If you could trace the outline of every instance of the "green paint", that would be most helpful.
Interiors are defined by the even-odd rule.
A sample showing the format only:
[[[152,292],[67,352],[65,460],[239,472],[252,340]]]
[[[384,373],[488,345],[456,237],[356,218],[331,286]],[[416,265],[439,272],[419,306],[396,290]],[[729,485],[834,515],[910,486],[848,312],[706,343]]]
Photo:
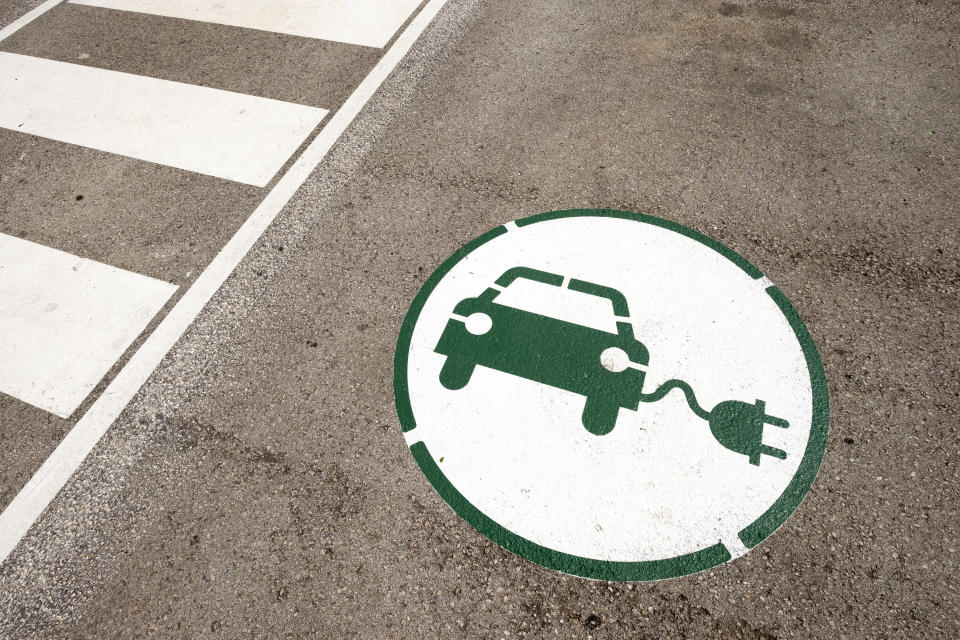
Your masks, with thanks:
[[[710,413],[703,409],[698,402],[691,386],[685,382],[677,379],[672,379],[665,382],[653,392],[648,394],[641,394],[640,400],[647,403],[659,401],[675,388],[681,390],[684,394],[689,407],[693,413],[703,420],[709,420]]]
[[[480,335],[471,334],[462,320],[449,320],[434,350],[447,357],[440,372],[440,382],[446,389],[455,390],[465,388],[477,364],[586,397],[582,420],[583,426],[594,435],[605,435],[614,428],[620,408],[635,410],[639,407],[638,391],[642,386],[645,372],[631,368],[613,373],[602,366],[600,354],[613,346],[622,349],[634,363],[648,365],[649,356],[646,347],[635,339],[630,323],[617,323],[621,333],[615,334],[494,303],[499,291],[487,288],[479,297],[461,300],[452,312],[464,317],[479,313],[487,315],[492,321],[491,329]],[[517,267],[509,270],[496,280],[498,285],[505,286],[520,277],[559,286],[564,277],[525,267]],[[571,281],[578,283],[578,291],[612,299],[617,315],[628,315],[625,298],[617,290],[580,281]]]
[[[768,424],[784,428],[789,427],[789,423],[782,419],[765,414],[765,401],[759,400],[752,404],[736,400],[720,402],[711,412],[709,420],[710,429],[716,440],[729,450],[746,455],[752,465],[760,465],[761,455],[766,455],[783,460],[788,456],[785,451],[762,443],[764,425]]]
[[[600,436],[610,433],[615,428],[620,408],[636,410],[641,402],[656,402],[676,387],[682,390],[692,411],[710,424],[711,432],[720,444],[730,450],[746,455],[751,464],[758,465],[763,454],[784,460],[786,452],[762,443],[764,423],[788,428],[787,421],[764,414],[765,402],[759,399],[753,404],[735,400],[723,401],[708,413],[700,406],[690,385],[680,380],[670,380],[650,395],[641,393],[645,372],[632,368],[614,372],[603,367],[600,355],[608,348],[621,348],[635,364],[648,365],[649,355],[645,346],[635,339],[630,322],[617,322],[618,335],[495,303],[499,290],[488,287],[479,297],[463,299],[452,312],[462,317],[483,313],[492,321],[492,327],[480,336],[470,332],[462,320],[455,318],[449,320],[435,348],[437,353],[447,356],[439,375],[440,383],[449,390],[461,390],[467,385],[477,365],[585,396],[582,424],[590,433]],[[628,303],[622,293],[613,288],[573,279],[568,289],[609,300],[617,317],[629,317]],[[520,278],[556,286],[562,286],[563,276],[520,266],[508,270],[495,281],[498,286],[505,288]]]
[[[569,289],[591,295],[608,299],[612,302],[615,315],[619,317],[629,317],[629,311],[628,304],[624,295],[619,291],[614,288],[595,284],[576,279],[572,279],[569,284]]]
[[[520,266],[509,269],[496,280],[496,285],[506,288],[518,279],[526,279],[554,286],[561,286],[563,281],[563,276],[542,271],[526,267]]]
[[[419,314],[433,290],[446,274],[461,260],[477,248],[506,232],[505,227],[501,226],[493,229],[472,240],[456,251],[435,270],[427,280],[412,302],[401,326],[394,358],[394,387],[396,407],[402,430],[406,432],[415,428],[416,422],[410,404],[406,373],[411,337]]]
[[[721,402],[708,413],[700,406],[690,385],[681,380],[670,379],[650,394],[641,394],[640,398],[642,402],[655,402],[663,398],[673,389],[680,389],[684,394],[689,407],[694,414],[709,423],[711,433],[720,444],[729,450],[746,455],[750,463],[756,465],[760,464],[761,455],[767,455],[780,459],[787,458],[786,452],[762,443],[764,423],[788,429],[789,423],[785,420],[765,414],[765,402],[761,399],[752,404],[736,400],[729,400]]]
[[[753,404],[736,400],[725,400],[709,411],[700,406],[692,387],[682,380],[667,380],[652,393],[641,394],[640,402],[656,402],[675,389],[681,389],[691,410],[702,420],[708,421],[710,425],[710,432],[719,443],[731,451],[744,454],[753,465],[760,465],[760,455],[767,455],[784,460],[788,452],[763,444],[763,425],[770,424],[785,429],[791,425],[786,420],[765,414],[766,403],[762,400],[758,400]]]
[[[800,343],[807,364],[812,391],[812,419],[810,433],[805,451],[797,472],[782,494],[766,512],[739,533],[740,540],[749,548],[753,548],[780,527],[799,506],[812,485],[819,470],[826,447],[830,416],[829,399],[826,377],[819,353],[805,325],[784,294],[776,286],[769,286],[766,291],[784,314]]]

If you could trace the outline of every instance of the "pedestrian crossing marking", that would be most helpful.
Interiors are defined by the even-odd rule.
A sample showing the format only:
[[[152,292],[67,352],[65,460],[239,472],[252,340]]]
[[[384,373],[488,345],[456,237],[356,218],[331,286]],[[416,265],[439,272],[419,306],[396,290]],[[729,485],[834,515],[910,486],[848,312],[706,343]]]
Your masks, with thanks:
[[[177,289],[174,285],[0,233],[0,391],[64,418],[71,415]]]
[[[324,19],[331,20],[339,14],[339,27],[344,35],[331,32],[326,39],[348,43],[359,43],[356,32],[367,33],[369,46],[389,46],[373,67],[297,156],[293,157],[300,144],[282,153],[284,163],[293,160],[288,169],[274,181],[252,213],[165,314],[80,417],[61,442],[0,514],[0,562],[4,561],[51,501],[65,484],[210,300],[288,202],[327,155],[361,111],[445,5],[448,0],[428,0],[424,3],[414,0],[399,0],[393,3],[359,0],[354,4],[319,0],[310,5],[316,12],[328,11]],[[137,127],[152,123],[153,111],[168,109],[183,116],[197,111],[196,105],[184,106],[181,99],[202,95],[193,89],[220,97],[203,104],[218,106],[228,102],[242,111],[244,104],[259,107],[269,105],[291,109],[290,114],[303,116],[309,123],[311,112],[317,127],[328,111],[225,91],[198,87],[181,83],[14,54],[0,53],[0,111],[6,109],[10,102],[23,102],[23,96],[9,93],[9,67],[4,70],[4,63],[14,59],[27,59],[26,68],[36,65],[61,70],[65,68],[92,72],[91,79],[111,78],[110,82],[101,85],[99,92],[114,94],[113,101],[125,107],[128,140],[119,141],[131,146],[144,136]],[[74,136],[73,127],[83,133],[101,124],[101,133],[116,123],[105,125],[96,120],[112,120],[111,112],[79,113],[85,118],[77,118],[77,94],[39,82],[33,89],[41,99],[34,101],[37,112],[46,117],[52,112],[63,119],[51,118],[64,134],[60,139],[39,132],[35,135],[134,157],[138,156],[115,149],[106,149],[66,138],[67,134]],[[178,138],[188,137],[195,130],[201,137],[209,135],[203,124],[188,120],[192,128],[189,132],[167,126],[168,141],[146,129],[159,149],[175,148]],[[156,96],[145,98],[133,90],[141,87],[148,92],[161,85],[182,91],[171,104],[157,102]],[[33,115],[29,110],[18,112],[11,106],[8,112],[0,114],[0,126],[28,132],[25,119],[10,116]],[[50,0],[39,8],[16,23],[16,28],[0,30],[0,41],[62,1]],[[266,142],[258,147],[251,142],[253,153],[239,154],[234,150],[229,153],[242,160],[258,163],[261,150],[270,151]],[[252,135],[245,121],[237,135],[243,138],[277,139],[274,133]],[[220,160],[219,149],[194,145],[196,152],[209,152],[215,160]],[[116,270],[143,279],[128,284],[129,291],[137,291],[149,278]],[[103,360],[108,370],[129,346],[128,342],[123,350]],[[200,113],[214,128],[222,126],[213,115]],[[290,125],[289,118],[279,116],[274,112],[276,126]],[[84,93],[95,93],[87,87],[80,87],[78,91],[95,104],[95,98]],[[119,86],[128,94],[118,98],[116,84],[122,85],[127,80],[131,86]],[[149,106],[151,111],[140,113],[130,105]],[[259,178],[250,184],[265,186],[270,181]],[[330,9],[338,7],[342,14],[330,13]],[[357,19],[352,23],[342,16],[352,16]],[[184,169],[205,172],[189,165]],[[110,104],[107,98],[100,98],[103,104]],[[243,113],[231,113],[235,120]],[[125,134],[114,133],[112,140]],[[309,130],[299,142],[309,137]],[[370,34],[375,32],[377,45]],[[51,107],[47,100],[58,103]],[[28,283],[34,276],[24,278]]]
[[[199,86],[0,51],[0,127],[195,172],[262,187],[266,185],[328,113],[323,109]]]
[[[311,0],[234,0],[227,2],[220,0],[71,0],[72,3],[128,11],[276,32],[290,35],[329,40],[377,48],[383,48],[416,7],[420,4],[420,0]]]

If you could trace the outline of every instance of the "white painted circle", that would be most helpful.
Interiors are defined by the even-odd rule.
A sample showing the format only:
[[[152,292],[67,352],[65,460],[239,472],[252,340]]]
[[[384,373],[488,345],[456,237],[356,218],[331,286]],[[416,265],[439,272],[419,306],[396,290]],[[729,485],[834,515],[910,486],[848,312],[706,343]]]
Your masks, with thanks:
[[[493,522],[539,548],[589,561],[632,563],[663,560],[697,552],[721,543],[734,558],[748,551],[737,535],[774,505],[797,474],[811,435],[814,403],[810,369],[794,329],[767,289],[769,281],[750,274],[716,250],[673,229],[616,217],[562,217],[524,226],[507,225],[508,231],[481,244],[451,267],[430,291],[411,327],[403,380],[414,425],[405,435],[409,445],[424,444],[444,477],[465,500]],[[762,454],[759,465],[751,464],[747,456],[722,446],[706,421],[693,413],[679,389],[658,401],[619,411],[615,428],[605,435],[593,435],[582,424],[586,396],[479,364],[462,388],[450,389],[440,383],[440,372],[448,357],[435,351],[456,307],[464,300],[482,295],[507,271],[520,265],[565,277],[562,287],[518,278],[495,296],[496,304],[617,335],[617,318],[608,300],[570,289],[570,278],[611,287],[625,294],[631,314],[628,323],[650,354],[642,391],[646,395],[671,378],[688,382],[706,412],[725,400],[764,401],[766,413],[789,421],[789,428],[764,425],[761,443],[785,451],[785,460]],[[624,372],[630,360],[619,346],[594,355],[608,371]]]
[[[622,349],[618,347],[609,347],[600,354],[601,363],[604,368],[612,372],[621,372],[627,369],[630,363],[628,354]]]
[[[489,315],[480,312],[472,314],[466,318],[465,323],[466,328],[471,334],[478,335],[482,335],[488,332],[492,327],[492,320]]]

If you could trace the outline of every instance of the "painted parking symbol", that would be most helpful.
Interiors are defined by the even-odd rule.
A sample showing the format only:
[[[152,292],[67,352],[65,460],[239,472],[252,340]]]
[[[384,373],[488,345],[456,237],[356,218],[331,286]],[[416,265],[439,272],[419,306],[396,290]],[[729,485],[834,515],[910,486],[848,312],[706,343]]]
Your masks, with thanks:
[[[789,517],[812,485],[825,449],[829,417],[826,383],[821,361],[807,329],[787,299],[756,267],[722,244],[678,224],[651,216],[610,210],[576,210],[539,214],[492,230],[462,247],[433,273],[414,300],[402,326],[395,357],[395,391],[398,415],[409,447],[428,480],[454,510],[481,533],[516,554],[550,568],[587,578],[628,581],[664,579],[701,571],[739,557],[767,537]]]

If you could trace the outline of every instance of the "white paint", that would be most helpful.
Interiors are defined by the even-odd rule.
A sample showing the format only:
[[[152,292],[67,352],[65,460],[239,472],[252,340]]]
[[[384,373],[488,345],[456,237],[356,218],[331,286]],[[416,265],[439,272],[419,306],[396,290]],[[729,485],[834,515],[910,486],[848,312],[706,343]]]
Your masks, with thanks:
[[[255,29],[379,48],[384,46],[419,4],[421,0],[232,0],[228,2],[221,0],[71,0],[72,3]]]
[[[0,51],[0,127],[257,186],[265,186],[327,114],[323,109],[204,87]]]
[[[122,270],[0,233],[0,391],[64,418],[69,417],[167,301],[178,287],[152,278]]]
[[[720,540],[734,559],[745,554],[750,550],[741,540],[738,535],[732,535]]]
[[[492,327],[492,320],[489,315],[477,312],[472,314],[466,318],[465,325],[466,329],[472,334],[477,335],[482,335],[488,332]]]
[[[0,41],[2,41],[17,31],[33,21],[57,5],[65,0],[48,0],[21,17],[0,30]]]
[[[627,353],[622,349],[618,347],[609,347],[600,354],[601,365],[608,370],[617,373],[626,370],[631,364]]]
[[[406,434],[408,445],[423,441],[455,487],[478,509],[508,530],[547,548],[591,559],[622,561],[660,560],[700,550],[733,539],[778,499],[798,469],[810,433],[812,393],[803,352],[788,322],[761,285],[721,255],[694,240],[664,228],[623,219],[591,217],[558,219],[516,228],[481,245],[448,272],[425,302],[412,336],[408,366],[408,387],[417,427]],[[789,420],[790,428],[765,427],[762,443],[787,451],[785,461],[763,455],[759,466],[716,442],[706,422],[691,413],[680,391],[633,411],[621,409],[616,429],[604,436],[591,435],[581,424],[585,397],[478,365],[465,388],[451,392],[438,382],[445,357],[433,351],[453,309],[460,300],[478,295],[504,271],[520,265],[616,288],[627,296],[636,337],[649,348],[650,362],[643,391],[649,393],[671,377],[689,382],[707,412],[723,400],[766,400],[767,413]],[[746,551],[742,544],[729,547],[734,556]],[[503,304],[517,280],[496,301]],[[555,298],[565,292],[553,287]]]
[[[221,251],[159,324],[155,330],[4,511],[0,516],[0,563],[6,558],[131,400],[150,375],[289,200],[326,155],[367,102],[406,54],[417,39],[448,0],[430,0],[411,22],[377,64]]]

